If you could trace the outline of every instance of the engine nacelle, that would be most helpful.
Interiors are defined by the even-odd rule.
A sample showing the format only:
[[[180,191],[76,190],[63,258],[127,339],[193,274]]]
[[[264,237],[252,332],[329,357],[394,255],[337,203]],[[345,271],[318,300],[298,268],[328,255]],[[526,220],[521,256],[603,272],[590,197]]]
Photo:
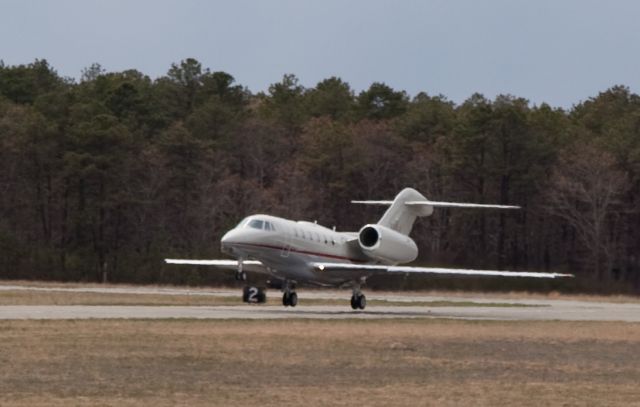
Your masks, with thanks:
[[[372,259],[387,264],[407,263],[415,260],[418,254],[418,249],[414,241],[409,237],[384,226],[376,224],[370,224],[364,226],[360,231],[358,236],[359,244],[365,255]]]

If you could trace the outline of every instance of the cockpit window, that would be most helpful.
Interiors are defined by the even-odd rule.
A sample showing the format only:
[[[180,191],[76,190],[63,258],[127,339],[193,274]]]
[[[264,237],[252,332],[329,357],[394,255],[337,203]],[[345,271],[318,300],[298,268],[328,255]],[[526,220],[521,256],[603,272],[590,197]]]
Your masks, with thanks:
[[[265,229],[270,231],[274,231],[276,230],[271,222],[269,222],[265,221]]]
[[[263,229],[263,224],[265,223],[261,220],[257,219],[254,219],[249,222],[248,226],[252,228],[259,229]]]

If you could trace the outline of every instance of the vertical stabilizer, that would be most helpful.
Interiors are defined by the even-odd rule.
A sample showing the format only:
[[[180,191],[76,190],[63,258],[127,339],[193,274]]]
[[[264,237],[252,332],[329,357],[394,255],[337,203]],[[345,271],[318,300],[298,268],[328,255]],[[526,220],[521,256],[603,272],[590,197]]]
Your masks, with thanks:
[[[392,229],[407,236],[411,231],[414,223],[417,217],[430,216],[433,212],[433,207],[429,205],[406,205],[406,202],[414,202],[418,201],[429,202],[425,197],[413,188],[405,188],[397,195],[385,213],[379,221],[378,224]]]

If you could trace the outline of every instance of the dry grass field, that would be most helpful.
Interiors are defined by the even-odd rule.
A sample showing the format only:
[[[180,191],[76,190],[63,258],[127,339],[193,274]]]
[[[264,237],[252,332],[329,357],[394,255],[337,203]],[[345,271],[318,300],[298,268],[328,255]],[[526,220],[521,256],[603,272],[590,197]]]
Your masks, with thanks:
[[[640,324],[609,323],[513,322],[484,322],[440,320],[330,321],[222,321],[170,320],[164,321],[87,320],[83,321],[0,321],[0,406],[134,405],[235,406],[271,405],[284,406],[368,405],[379,406],[432,405],[441,406],[640,405]]]
[[[183,305],[204,306],[227,305],[243,305],[240,292],[236,297],[189,295],[138,294],[114,293],[70,292],[42,291],[13,290],[9,291],[0,291],[0,305]]]

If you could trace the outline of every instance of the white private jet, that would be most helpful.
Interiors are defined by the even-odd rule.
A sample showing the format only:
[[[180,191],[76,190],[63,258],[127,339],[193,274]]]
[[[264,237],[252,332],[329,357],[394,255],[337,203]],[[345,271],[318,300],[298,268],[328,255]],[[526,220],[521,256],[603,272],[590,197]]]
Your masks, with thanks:
[[[399,266],[415,260],[418,254],[416,243],[408,236],[417,217],[431,216],[435,207],[519,209],[515,206],[442,202],[430,201],[414,189],[406,188],[399,193],[393,201],[351,201],[355,203],[390,206],[377,224],[366,224],[359,232],[339,232],[310,222],[289,220],[267,215],[252,215],[242,220],[236,227],[225,234],[221,241],[221,250],[238,260],[201,260],[165,259],[166,263],[211,266],[222,269],[236,270],[236,279],[246,281],[246,271],[266,274],[280,283],[283,293],[282,302],[284,306],[296,306],[298,301],[295,289],[298,282],[321,286],[352,287],[351,308],[364,309],[366,305],[366,296],[360,291],[367,278],[377,274],[401,274],[414,273],[448,275],[545,278],[574,277],[570,274],[535,272],[519,272]],[[263,288],[245,287],[242,298],[246,302],[265,302],[266,298]]]

